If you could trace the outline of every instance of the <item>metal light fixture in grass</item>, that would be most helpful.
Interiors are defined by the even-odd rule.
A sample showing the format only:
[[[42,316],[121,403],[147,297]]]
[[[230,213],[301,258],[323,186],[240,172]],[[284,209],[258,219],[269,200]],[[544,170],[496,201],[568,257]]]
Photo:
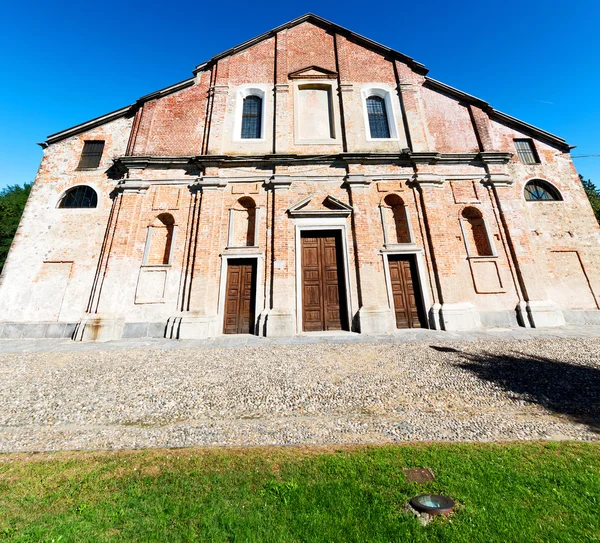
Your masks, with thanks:
[[[424,494],[426,495],[418,495],[410,500],[410,505],[416,510],[421,513],[426,513],[430,515],[447,515],[451,513],[455,505],[454,500],[445,496]]]

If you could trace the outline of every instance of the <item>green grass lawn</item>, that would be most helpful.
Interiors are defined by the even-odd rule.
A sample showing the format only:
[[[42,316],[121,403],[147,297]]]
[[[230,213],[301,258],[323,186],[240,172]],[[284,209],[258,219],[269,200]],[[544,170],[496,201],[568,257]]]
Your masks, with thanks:
[[[171,542],[188,541],[308,541],[341,542],[440,541],[493,542],[600,541],[600,444],[574,442],[505,444],[450,444],[340,448],[227,448],[21,455],[0,455],[0,541],[62,542],[149,541]],[[404,508],[408,500],[418,493],[441,493],[456,498],[462,505],[454,515],[423,526]],[[404,467],[429,467],[435,474],[435,480],[421,485],[406,482]]]

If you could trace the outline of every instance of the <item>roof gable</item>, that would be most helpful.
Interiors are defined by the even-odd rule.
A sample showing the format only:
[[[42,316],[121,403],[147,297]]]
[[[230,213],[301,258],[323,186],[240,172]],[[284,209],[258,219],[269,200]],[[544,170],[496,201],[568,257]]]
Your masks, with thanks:
[[[219,60],[249,48],[274,36],[281,31],[306,23],[313,24],[332,33],[336,33],[389,59],[396,59],[404,63],[417,73],[426,76],[428,70],[424,65],[401,53],[316,15],[308,13],[217,55],[196,67],[194,74],[207,70]],[[425,76],[425,84],[432,88],[484,109],[492,119],[517,128],[525,133],[554,145],[566,151],[571,148],[564,139],[496,110],[486,102],[480,99]],[[195,84],[195,79],[191,78],[140,98],[135,103],[108,114],[53,134],[42,145],[43,147],[107,122],[119,117],[132,114],[143,104],[148,101],[161,98]],[[332,79],[337,77],[337,72],[313,65],[289,73],[289,79]]]

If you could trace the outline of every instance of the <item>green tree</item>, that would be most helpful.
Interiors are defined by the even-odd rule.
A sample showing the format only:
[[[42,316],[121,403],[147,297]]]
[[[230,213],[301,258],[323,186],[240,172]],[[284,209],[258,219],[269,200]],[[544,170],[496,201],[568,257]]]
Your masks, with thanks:
[[[580,173],[579,177],[590,202],[595,215],[598,222],[600,225],[600,191],[589,179],[585,181],[583,177]]]
[[[0,273],[2,270],[11,244],[17,229],[26,203],[31,190],[31,184],[26,184],[22,187],[18,185],[11,185],[0,191]]]

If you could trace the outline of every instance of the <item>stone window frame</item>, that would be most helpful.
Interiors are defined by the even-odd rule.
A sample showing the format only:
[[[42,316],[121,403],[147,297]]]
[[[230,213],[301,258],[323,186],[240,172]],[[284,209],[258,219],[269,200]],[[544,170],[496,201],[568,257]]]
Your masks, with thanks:
[[[537,150],[534,140],[531,138],[519,137],[521,138],[513,138],[513,142],[517,155],[517,157],[522,164],[529,165],[534,165],[541,164],[540,156]],[[519,147],[518,143],[526,143],[529,149],[523,149]],[[527,160],[527,155],[531,155],[531,160]]]
[[[172,266],[178,226],[174,216],[171,213],[165,212],[163,213],[159,213],[148,226],[142,261],[142,267],[163,268],[168,268]],[[148,259],[151,246],[151,243],[154,226],[161,215],[169,215],[173,220],[173,232],[171,238],[171,244],[169,250],[169,256],[167,264],[149,264]]]
[[[410,210],[404,198],[400,195],[394,192],[390,192],[381,198],[379,205],[380,215],[383,231],[384,247],[389,248],[393,248],[399,246],[411,246],[416,244],[414,232],[412,227]],[[389,235],[387,231],[387,227],[385,217],[385,208],[390,209],[394,207],[386,203],[385,199],[391,195],[397,196],[402,201],[402,205],[404,208],[405,217],[410,242],[401,243],[395,242],[389,242]]]
[[[330,78],[317,80],[311,79],[295,79],[293,82],[294,104],[294,145],[337,145],[341,144],[341,126],[338,124],[341,118],[339,106],[339,101],[335,97],[339,90],[336,79]],[[318,138],[302,139],[299,134],[299,113],[300,89],[311,88],[320,89],[327,89],[329,93],[330,107],[330,112],[331,116],[330,121],[331,132],[333,137],[324,139]]]
[[[267,86],[260,84],[249,84],[238,88],[236,92],[233,141],[237,143],[255,143],[266,141],[265,131],[266,121],[265,123],[267,90]],[[261,100],[261,138],[241,138],[244,99],[249,96],[258,96]]]
[[[458,219],[467,255],[467,259],[494,259],[499,257],[491,233],[488,221],[485,217],[483,212],[479,207],[472,205],[461,206]],[[490,255],[478,255],[472,251],[468,242],[466,228],[464,223],[469,221],[463,217],[463,212],[471,207],[480,213],[489,246],[491,253]]]
[[[102,159],[105,155],[106,147],[106,140],[93,138],[94,139],[88,139],[83,141],[83,146],[80,153],[79,158],[78,164],[76,168],[77,171],[93,171],[101,168]],[[86,155],[86,148],[90,146],[87,144],[92,144],[94,143],[102,143],[101,149],[98,157],[98,161],[97,165],[93,166],[86,166],[85,163],[86,157],[88,153]]]
[[[227,245],[226,249],[258,249],[260,237],[259,234],[259,222],[261,218],[261,208],[257,204],[256,199],[249,196],[244,196],[242,195],[229,210],[228,225],[228,232]],[[254,201],[254,237],[252,245],[245,245],[239,246],[234,244],[235,236],[235,213],[243,211],[240,200],[247,199]]]
[[[556,185],[546,179],[539,177],[533,177],[526,180],[523,186],[523,198],[526,203],[535,205],[544,204],[552,204],[561,203],[565,201],[562,193]],[[526,198],[525,192],[526,186],[535,181],[539,181],[543,184],[549,185],[551,189],[555,192],[558,198],[554,199],[542,200],[530,200]]]
[[[54,203],[53,207],[63,213],[91,213],[100,210],[103,206],[103,202],[100,196],[101,192],[98,186],[93,183],[86,182],[84,183],[77,183],[62,190],[59,194]],[[69,191],[75,189],[80,186],[85,186],[93,189],[96,193],[97,199],[97,203],[96,207],[72,207],[68,208],[59,206]]]
[[[363,112],[363,119],[367,141],[399,141],[399,135],[395,111],[393,106],[392,95],[392,90],[387,84],[378,83],[366,86],[361,89],[361,97]],[[377,96],[384,99],[388,123],[390,134],[390,138],[375,138],[371,137],[367,103],[367,98],[372,96]]]

